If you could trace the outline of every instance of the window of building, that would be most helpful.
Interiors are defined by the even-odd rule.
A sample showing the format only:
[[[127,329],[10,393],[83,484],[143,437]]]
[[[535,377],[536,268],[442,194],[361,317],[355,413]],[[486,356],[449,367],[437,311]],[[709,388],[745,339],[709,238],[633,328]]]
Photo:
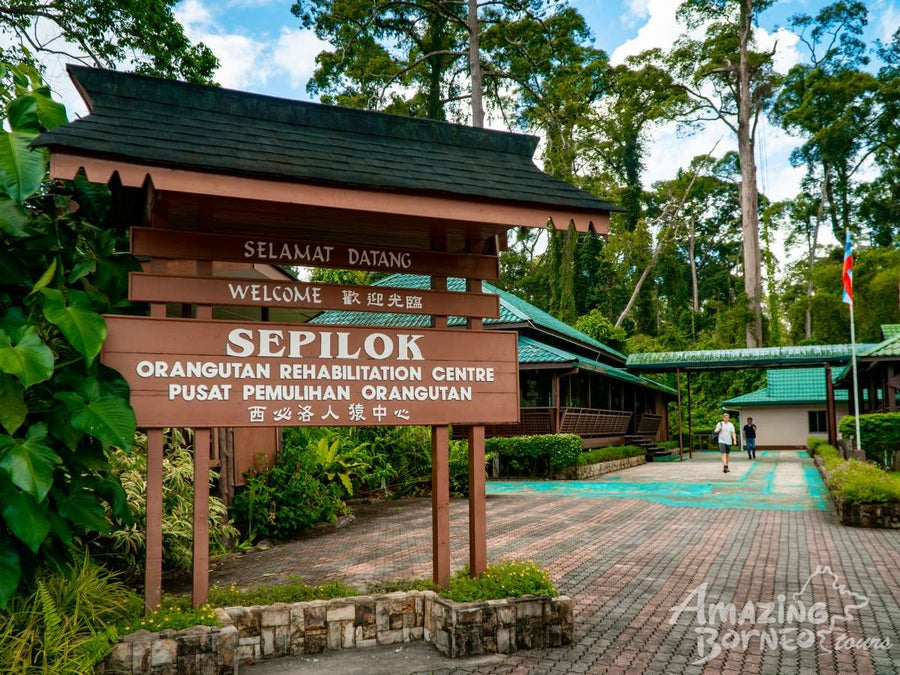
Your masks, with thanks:
[[[827,433],[827,416],[826,411],[808,411],[808,425],[810,433]]]

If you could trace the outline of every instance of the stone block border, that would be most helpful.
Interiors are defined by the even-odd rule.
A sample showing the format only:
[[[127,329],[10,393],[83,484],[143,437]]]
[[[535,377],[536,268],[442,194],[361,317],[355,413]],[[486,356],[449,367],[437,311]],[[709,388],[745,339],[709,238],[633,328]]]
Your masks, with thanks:
[[[199,626],[177,631],[139,631],[123,638],[104,663],[102,672],[131,674],[144,673],[162,674],[193,673],[205,675],[237,674],[241,662],[344,649],[422,640],[432,643],[444,655],[455,658],[486,653],[510,653],[523,649],[570,645],[574,633],[571,599],[565,596],[553,598],[532,596],[470,603],[458,603],[442,598],[432,591],[408,591],[376,596],[359,596],[329,600],[262,606],[220,608],[216,610],[222,627]]]
[[[840,495],[835,495],[829,491],[841,524],[851,526],[886,529],[900,529],[900,503],[896,502],[883,504],[877,503],[866,504],[845,502]],[[828,473],[825,468],[823,460],[815,455],[813,459],[820,474],[827,485]]]
[[[556,480],[583,480],[592,478],[609,473],[637,466],[646,463],[645,455],[643,455],[608,461],[588,465],[569,467],[558,472],[552,478]]]

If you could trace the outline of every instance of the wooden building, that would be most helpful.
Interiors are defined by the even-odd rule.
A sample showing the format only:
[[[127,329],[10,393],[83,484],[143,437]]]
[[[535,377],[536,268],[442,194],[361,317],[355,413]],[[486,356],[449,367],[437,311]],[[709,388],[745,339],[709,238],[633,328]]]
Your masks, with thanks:
[[[516,330],[518,337],[521,418],[519,424],[486,426],[486,436],[503,436],[559,433],[576,434],[582,437],[584,447],[598,447],[626,442],[626,436],[643,436],[655,440],[666,440],[668,431],[667,407],[676,394],[673,389],[647,378],[631,374],[624,369],[625,355],[577,330],[524,300],[489,283],[482,282],[483,292],[499,295],[500,317],[484,320],[485,329]],[[427,326],[427,317],[403,314],[379,314],[350,311],[327,311],[312,319],[311,323],[396,327]],[[428,277],[408,274],[396,274],[379,281],[375,286],[427,289]],[[463,280],[450,278],[448,289],[459,291],[464,289]],[[451,317],[448,325],[462,327],[465,321],[459,317]]]
[[[870,413],[900,411],[900,324],[886,324],[881,326],[884,340],[876,345],[865,345],[857,354],[860,413]],[[852,370],[848,367],[841,371],[837,386],[852,391],[853,385]],[[850,395],[851,411],[854,398]]]

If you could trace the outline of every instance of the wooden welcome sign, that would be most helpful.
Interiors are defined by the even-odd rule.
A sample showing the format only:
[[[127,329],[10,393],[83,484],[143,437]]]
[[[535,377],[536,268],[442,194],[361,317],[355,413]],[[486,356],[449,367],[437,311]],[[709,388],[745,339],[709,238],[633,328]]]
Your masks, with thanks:
[[[131,251],[134,255],[151,257],[265,263],[288,266],[301,266],[411,273],[493,280],[499,278],[499,264],[496,256],[475,254],[460,254],[400,248],[318,242],[260,236],[247,236],[178,231],[160,229],[133,227],[131,231]]]
[[[131,273],[129,280],[129,300],[145,302],[173,302],[230,306],[253,306],[324,310],[329,309],[423,315],[441,314],[454,316],[499,317],[499,298],[493,294],[422,290],[384,287],[325,284],[240,278],[183,276],[142,273]]]
[[[123,374],[131,389],[131,401],[139,427],[346,426],[474,424],[516,422],[519,416],[517,338],[515,332],[428,329],[424,330],[374,329],[300,324],[247,323],[191,319],[107,316],[108,335],[100,361]]]

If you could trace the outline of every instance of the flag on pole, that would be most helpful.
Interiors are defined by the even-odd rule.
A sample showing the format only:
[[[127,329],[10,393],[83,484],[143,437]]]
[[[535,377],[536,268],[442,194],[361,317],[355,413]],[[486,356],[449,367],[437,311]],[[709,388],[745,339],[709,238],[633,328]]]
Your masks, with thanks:
[[[843,302],[852,305],[853,301],[853,289],[852,278],[853,258],[851,246],[851,237],[849,231],[846,233],[845,250],[842,278],[843,288],[843,294],[842,296]]]

